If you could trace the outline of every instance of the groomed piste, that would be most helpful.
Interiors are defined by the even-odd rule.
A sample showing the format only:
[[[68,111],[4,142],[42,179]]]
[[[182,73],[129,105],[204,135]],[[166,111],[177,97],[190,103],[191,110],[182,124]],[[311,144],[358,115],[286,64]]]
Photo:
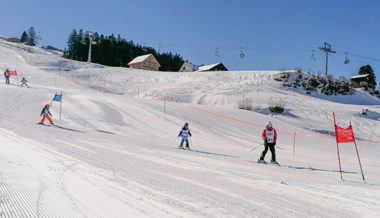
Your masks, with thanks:
[[[0,215],[6,217],[380,217],[380,143],[380,100],[358,89],[353,95],[339,96],[329,96],[313,93],[309,95],[300,89],[286,87],[274,79],[281,71],[180,72],[156,72],[106,66],[63,59],[61,53],[40,48],[0,41],[0,69],[16,71],[20,80],[24,76],[31,88],[19,87],[15,76],[11,76],[10,85],[6,84],[3,76],[0,83]],[[281,166],[256,163],[263,149],[261,131],[269,120],[278,131],[277,159]],[[338,125],[346,128],[351,122],[357,143],[365,178],[363,182],[354,143],[339,144],[343,181],[340,177],[334,128],[333,111]],[[179,144],[178,133],[185,122],[189,123],[192,135],[189,142],[193,152],[177,149]],[[55,126],[39,126],[41,108],[46,104],[51,104],[50,109]],[[272,113],[266,108],[274,102],[284,103],[285,111],[280,114]],[[252,110],[238,110],[238,104],[243,98],[252,105]],[[62,102],[52,101],[56,93],[62,93]],[[368,116],[361,115],[362,109],[368,109]],[[268,152],[266,160],[271,160]]]

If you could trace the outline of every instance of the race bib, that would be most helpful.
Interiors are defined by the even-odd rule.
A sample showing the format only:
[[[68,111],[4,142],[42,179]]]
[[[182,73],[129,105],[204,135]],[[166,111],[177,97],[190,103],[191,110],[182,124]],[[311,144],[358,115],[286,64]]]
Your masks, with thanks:
[[[274,130],[270,131],[267,130],[266,133],[266,138],[268,143],[274,143]]]
[[[188,130],[182,130],[182,134],[181,132],[182,137],[188,137]]]
[[[274,141],[274,137],[268,137],[267,140],[268,143],[273,143]]]

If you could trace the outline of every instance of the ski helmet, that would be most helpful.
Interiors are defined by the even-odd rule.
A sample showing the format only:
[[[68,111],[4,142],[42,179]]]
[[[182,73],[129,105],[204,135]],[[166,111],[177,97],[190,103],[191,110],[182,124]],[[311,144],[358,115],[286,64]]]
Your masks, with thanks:
[[[268,128],[272,128],[272,124],[271,121],[269,121],[266,126]]]
[[[50,108],[48,107],[51,105],[47,104],[45,106],[46,108]]]
[[[189,125],[190,124],[186,123],[185,122],[184,127],[188,127]]]

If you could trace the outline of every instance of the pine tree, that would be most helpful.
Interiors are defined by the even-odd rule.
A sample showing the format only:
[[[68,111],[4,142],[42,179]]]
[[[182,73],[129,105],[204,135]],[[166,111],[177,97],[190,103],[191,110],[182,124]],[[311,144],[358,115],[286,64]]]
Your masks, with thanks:
[[[28,29],[28,34],[26,35],[30,36],[28,38],[27,44],[31,46],[35,46],[37,43],[37,39],[36,32],[33,26]]]
[[[24,43],[27,43],[28,41],[29,36],[28,35],[26,32],[27,31],[24,31],[21,36],[21,37],[20,41]]]
[[[76,39],[77,41],[78,36],[77,31],[74,29],[70,35],[67,43],[68,47],[68,49],[65,54],[65,57],[71,59],[75,59],[74,57],[75,49],[76,51],[75,44]]]
[[[377,82],[376,84],[376,76],[373,70],[370,65],[365,65],[367,66],[362,66],[359,71],[359,75],[362,75],[369,74],[369,82],[368,86],[374,90],[376,86]]]
[[[177,71],[185,60],[178,54],[166,53],[158,54],[154,48],[143,46],[136,44],[132,41],[128,41],[122,38],[118,35],[116,38],[114,34],[105,37],[103,34],[94,33],[92,36],[93,40],[96,44],[92,46],[92,62],[111,66],[128,67],[128,63],[133,59],[138,56],[151,53],[155,56],[161,65],[160,71]],[[89,34],[80,29],[78,33],[75,28],[70,35],[67,44],[68,49],[65,53],[65,57],[71,59],[82,61],[86,61],[87,60],[89,45]]]

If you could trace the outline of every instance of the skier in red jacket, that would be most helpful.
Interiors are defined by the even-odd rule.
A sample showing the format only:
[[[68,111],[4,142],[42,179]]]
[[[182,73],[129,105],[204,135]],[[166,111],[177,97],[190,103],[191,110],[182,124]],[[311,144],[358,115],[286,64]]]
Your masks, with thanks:
[[[266,126],[266,130],[265,128],[262,133],[262,138],[264,141],[264,145],[265,147],[263,152],[262,153],[258,162],[263,163],[265,162],[264,159],[269,147],[270,150],[272,155],[271,163],[278,164],[276,160],[275,149],[275,147],[277,139],[277,133],[275,129],[273,127],[271,122],[269,121]]]

